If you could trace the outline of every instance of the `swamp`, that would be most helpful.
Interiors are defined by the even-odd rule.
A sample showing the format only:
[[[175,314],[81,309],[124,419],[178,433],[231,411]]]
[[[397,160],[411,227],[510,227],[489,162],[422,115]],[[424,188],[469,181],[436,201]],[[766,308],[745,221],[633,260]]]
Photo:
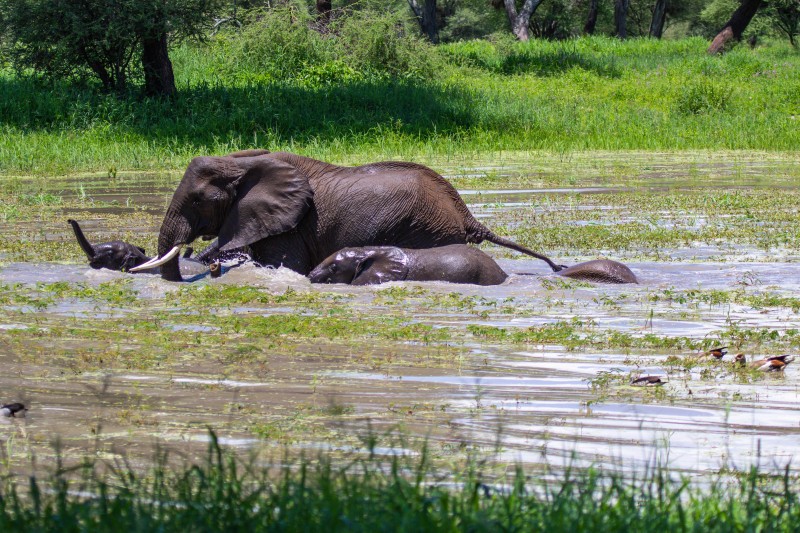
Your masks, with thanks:
[[[554,276],[544,264],[490,245],[484,247],[512,277],[501,286],[483,287],[435,283],[396,282],[379,286],[313,285],[293,271],[243,265],[218,278],[181,285],[152,276],[89,269],[65,219],[79,219],[92,242],[122,238],[151,250],[176,173],[129,173],[5,181],[0,297],[4,395],[31,404],[26,418],[5,428],[9,466],[51,456],[56,434],[64,457],[88,453],[147,458],[154,442],[183,454],[203,456],[212,427],[221,444],[243,450],[352,452],[364,449],[365,431],[404,439],[372,451],[383,454],[418,453],[423,442],[431,459],[456,460],[470,453],[489,454],[495,461],[558,470],[571,466],[608,465],[635,471],[655,464],[690,473],[754,467],[779,473],[793,461],[800,404],[794,367],[772,375],[733,366],[734,352],[754,357],[796,352],[800,340],[798,285],[792,274],[797,253],[798,161],[789,155],[720,153],[581,153],[565,157],[506,152],[487,159],[428,161],[450,179],[484,225],[570,264],[603,255],[626,263],[638,275],[639,285],[592,284]],[[704,361],[693,356],[720,344],[732,352],[720,361]],[[663,387],[631,387],[633,377],[663,375]]]
[[[54,78],[7,63],[18,56],[0,54],[0,400],[25,404],[25,416],[0,417],[0,529],[153,530],[531,531],[795,530],[799,513],[800,360],[775,373],[735,364],[737,353],[751,361],[800,351],[800,151],[800,58],[795,47],[772,37],[710,57],[705,37],[615,39],[601,36],[519,42],[493,34],[431,45],[409,30],[407,17],[356,9],[327,34],[291,9],[267,9],[241,27],[170,45],[178,95],[155,99],[132,92],[104,92],[77,73]],[[631,267],[639,284],[594,284],[554,275],[544,263],[486,242],[480,245],[510,276],[495,287],[407,281],[370,286],[317,285],[291,270],[230,261],[223,276],[186,283],[89,267],[67,220],[77,220],[91,243],[123,240],[156,255],[159,226],[190,159],[254,148],[288,151],[345,166],[392,159],[427,165],[453,184],[476,218],[495,233],[568,265],[606,257]],[[721,346],[728,351],[720,360],[702,354]],[[658,384],[635,387],[633,381],[650,375]]]

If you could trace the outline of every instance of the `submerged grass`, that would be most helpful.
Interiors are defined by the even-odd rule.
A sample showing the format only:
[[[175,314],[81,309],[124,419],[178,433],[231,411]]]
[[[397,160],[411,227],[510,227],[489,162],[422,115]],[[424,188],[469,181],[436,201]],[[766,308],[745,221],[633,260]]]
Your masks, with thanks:
[[[631,476],[594,468],[577,471],[571,469],[541,477],[519,467],[500,477],[485,474],[488,465],[474,456],[447,473],[434,466],[424,448],[420,455],[399,453],[385,459],[375,454],[376,438],[365,442],[363,452],[337,465],[328,456],[300,459],[285,458],[271,469],[225,452],[212,432],[210,449],[203,460],[178,466],[168,465],[166,453],[158,456],[153,468],[142,474],[123,462],[104,464],[95,459],[69,469],[59,462],[49,476],[20,479],[8,475],[0,487],[0,527],[8,531],[68,530],[73,531],[153,531],[443,531],[665,531],[795,531],[800,515],[797,477],[788,473],[775,477],[761,475],[755,468],[738,476],[721,476],[699,483],[655,467]]]

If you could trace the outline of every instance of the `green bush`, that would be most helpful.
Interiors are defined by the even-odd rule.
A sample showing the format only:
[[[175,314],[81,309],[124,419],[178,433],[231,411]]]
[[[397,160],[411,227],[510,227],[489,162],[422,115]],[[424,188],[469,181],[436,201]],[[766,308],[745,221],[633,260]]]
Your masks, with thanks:
[[[293,78],[307,66],[323,64],[335,57],[325,37],[310,28],[310,17],[306,12],[285,7],[252,13],[254,20],[244,25],[240,33],[227,34],[218,38],[222,48],[217,51],[217,69],[221,76],[242,81],[253,82]]]
[[[419,31],[406,17],[398,13],[388,14],[366,10],[353,12],[350,16],[343,17],[335,28],[339,54],[353,67],[361,71],[402,78],[426,79],[434,76],[437,64],[435,48],[419,36]]]
[[[691,83],[686,86],[681,88],[676,99],[676,106],[678,111],[683,114],[690,114],[697,115],[726,109],[732,93],[732,89],[720,85],[712,82],[706,79],[701,79]]]
[[[313,20],[307,12],[289,7],[253,11],[241,32],[228,33],[217,38],[218,46],[214,47],[216,65],[214,69],[218,76],[247,83],[258,83],[266,81],[294,80],[307,87],[320,87],[338,83],[391,78],[414,79],[428,79],[436,74],[436,53],[435,48],[418,36],[418,30],[399,14],[379,14],[371,10],[358,10],[349,12],[334,21],[329,32],[321,33],[314,29]]]

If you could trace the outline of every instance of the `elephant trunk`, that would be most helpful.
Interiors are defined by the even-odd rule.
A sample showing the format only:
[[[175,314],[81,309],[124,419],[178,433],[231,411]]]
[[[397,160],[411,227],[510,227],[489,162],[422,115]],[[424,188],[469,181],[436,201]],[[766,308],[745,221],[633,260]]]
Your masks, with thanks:
[[[174,247],[189,243],[193,238],[190,224],[185,218],[175,211],[169,211],[165,218],[159,233],[158,248],[158,258],[164,258]],[[177,254],[161,266],[161,272],[162,278],[168,281],[183,281],[179,267],[179,258]]]
[[[94,248],[85,236],[82,231],[77,221],[70,219],[68,221],[71,225],[74,233],[79,244],[84,252],[87,256],[90,261],[93,260],[96,254]]]

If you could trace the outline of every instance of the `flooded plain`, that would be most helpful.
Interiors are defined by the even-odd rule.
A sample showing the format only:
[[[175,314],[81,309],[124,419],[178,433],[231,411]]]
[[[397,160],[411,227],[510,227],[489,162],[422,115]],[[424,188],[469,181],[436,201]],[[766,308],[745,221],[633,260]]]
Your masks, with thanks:
[[[314,452],[348,453],[364,449],[371,438],[379,439],[378,454],[417,453],[425,441],[433,457],[444,462],[471,454],[485,455],[500,463],[524,462],[532,468],[598,464],[635,471],[657,463],[690,473],[759,467],[780,472],[800,451],[800,359],[781,373],[762,373],[733,365],[733,355],[742,352],[750,359],[797,352],[800,346],[800,225],[800,161],[793,155],[636,153],[554,156],[503,154],[474,161],[425,161],[454,182],[472,211],[491,229],[568,264],[604,256],[625,262],[639,278],[639,285],[595,285],[551,275],[544,264],[490,245],[484,247],[511,276],[497,287],[407,282],[368,287],[312,285],[294,272],[245,265],[192,284],[172,284],[152,276],[89,269],[65,219],[77,218],[92,242],[122,239],[153,250],[162,215],[182,172],[0,179],[3,205],[0,215],[0,402],[22,401],[30,408],[25,419],[0,419],[0,437],[10,461],[22,466],[52,456],[57,440],[60,453],[146,461],[156,444],[188,457],[204,452],[210,427],[224,444],[245,453]],[[633,387],[630,380],[645,375],[661,376],[662,386]],[[717,345],[730,351],[720,362],[696,356]]]

